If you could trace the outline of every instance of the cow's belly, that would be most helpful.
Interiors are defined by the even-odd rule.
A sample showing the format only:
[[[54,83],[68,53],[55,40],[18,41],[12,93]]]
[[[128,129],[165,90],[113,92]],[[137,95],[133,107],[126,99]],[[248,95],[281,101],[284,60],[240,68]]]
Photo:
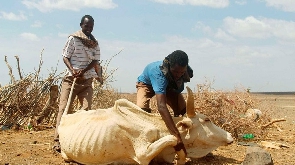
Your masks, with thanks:
[[[130,139],[124,130],[120,129],[116,122],[114,118],[105,118],[102,120],[103,116],[101,113],[97,121],[94,116],[89,115],[89,117],[83,117],[83,120],[77,121],[63,128],[62,121],[59,127],[59,131],[60,141],[62,149],[63,154],[62,154],[65,159],[73,160],[80,163],[87,164],[98,164],[111,163],[116,160],[129,163],[133,163],[132,157],[134,157],[133,147]],[[77,114],[81,116],[82,114]]]

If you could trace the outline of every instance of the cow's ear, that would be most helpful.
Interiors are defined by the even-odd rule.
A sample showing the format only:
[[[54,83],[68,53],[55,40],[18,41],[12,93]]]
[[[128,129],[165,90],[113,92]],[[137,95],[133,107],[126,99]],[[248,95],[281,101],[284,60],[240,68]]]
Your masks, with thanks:
[[[180,132],[187,132],[186,137],[185,135],[185,139],[190,139],[190,132],[189,130],[193,127],[193,123],[191,119],[189,118],[184,118],[183,120],[178,122],[176,125],[176,126]]]
[[[193,124],[192,120],[189,118],[184,118],[183,120],[179,121],[176,125],[176,126],[178,129],[178,130],[182,131],[186,131],[192,128]]]

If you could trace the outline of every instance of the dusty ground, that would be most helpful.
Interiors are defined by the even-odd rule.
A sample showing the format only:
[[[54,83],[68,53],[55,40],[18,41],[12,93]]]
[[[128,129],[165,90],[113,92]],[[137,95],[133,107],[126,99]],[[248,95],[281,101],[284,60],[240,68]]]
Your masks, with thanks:
[[[76,164],[74,163],[66,163],[59,154],[55,154],[51,149],[54,129],[46,129],[41,131],[30,131],[26,130],[14,131],[10,130],[0,131],[0,165],[4,164],[9,165],[29,164],[31,165],[50,164],[54,165],[69,164]],[[289,146],[278,149],[265,148],[271,155],[275,164],[280,165],[295,164],[295,121],[295,95],[267,95],[259,94],[258,96],[262,103],[270,104],[274,104],[276,108],[275,107],[272,113],[273,119],[279,119],[284,118],[286,121],[276,123],[277,125],[283,131],[279,131],[278,128],[272,126],[268,128],[270,132],[269,136],[263,140],[271,142],[281,143],[287,146]],[[239,145],[237,141],[230,146],[220,147],[213,152],[213,156],[209,156],[199,159],[194,160],[189,164],[201,164],[199,165],[208,164],[230,164],[234,165],[243,163],[247,146]]]

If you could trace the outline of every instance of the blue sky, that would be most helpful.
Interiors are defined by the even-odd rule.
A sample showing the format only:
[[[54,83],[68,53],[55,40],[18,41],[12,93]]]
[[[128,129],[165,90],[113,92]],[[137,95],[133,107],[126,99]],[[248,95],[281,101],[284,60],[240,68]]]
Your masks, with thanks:
[[[183,50],[188,54],[190,66],[194,69],[194,77],[187,85],[193,88],[208,81],[213,83],[212,87],[218,90],[233,90],[240,87],[249,88],[253,91],[295,91],[295,78],[294,74],[295,66],[295,0],[289,0],[153,0],[47,0],[19,0],[7,1],[1,0],[0,5],[0,67],[0,85],[7,85],[10,80],[4,58],[5,54],[9,63],[13,69],[14,75],[18,80],[15,55],[19,55],[22,72],[28,74],[38,68],[41,51],[44,49],[43,56],[43,65],[41,73],[45,77],[53,69],[57,68],[60,72],[64,70],[65,66],[62,61],[61,52],[68,35],[80,29],[79,23],[82,16],[86,14],[92,15],[95,20],[94,35],[100,44],[102,60],[107,60],[121,50],[123,51],[110,62],[109,69],[119,68],[115,73],[115,81],[110,85],[122,92],[136,92],[135,85],[138,76],[146,65],[151,62],[161,60],[175,50]]]

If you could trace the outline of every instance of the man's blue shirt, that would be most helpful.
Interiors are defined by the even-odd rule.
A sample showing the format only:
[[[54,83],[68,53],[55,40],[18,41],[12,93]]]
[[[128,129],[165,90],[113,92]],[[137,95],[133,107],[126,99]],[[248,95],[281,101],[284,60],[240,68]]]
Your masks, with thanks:
[[[166,89],[169,83],[167,79],[161,70],[160,67],[162,65],[162,61],[155,61],[157,62],[153,62],[147,65],[143,71],[143,72],[138,78],[138,82],[143,82],[144,84],[151,85],[156,94],[166,94]],[[184,87],[184,85],[182,85],[181,89],[180,89],[174,92],[180,93],[183,91]]]

